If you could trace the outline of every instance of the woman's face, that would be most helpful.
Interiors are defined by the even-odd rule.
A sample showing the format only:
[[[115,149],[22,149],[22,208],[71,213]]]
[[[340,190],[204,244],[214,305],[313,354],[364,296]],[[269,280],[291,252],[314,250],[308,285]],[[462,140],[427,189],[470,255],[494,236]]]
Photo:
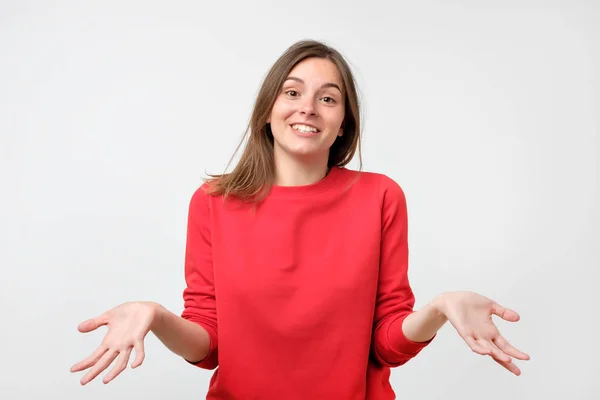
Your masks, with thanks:
[[[337,136],[341,136],[345,110],[342,81],[340,74],[336,66],[330,60],[319,58],[308,58],[296,65],[290,72],[280,91],[272,109],[269,120],[274,138],[274,148],[276,158],[285,157],[292,157],[318,161],[327,160],[330,148]]]

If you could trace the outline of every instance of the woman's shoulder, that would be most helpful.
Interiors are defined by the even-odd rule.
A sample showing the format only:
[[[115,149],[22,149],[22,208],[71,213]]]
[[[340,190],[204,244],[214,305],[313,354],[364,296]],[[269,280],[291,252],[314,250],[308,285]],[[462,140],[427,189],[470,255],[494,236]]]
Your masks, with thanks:
[[[346,168],[342,168],[343,172],[349,176],[356,177],[355,181],[362,187],[366,189],[375,190],[381,195],[390,194],[404,196],[404,192],[399,182],[386,173],[373,171],[361,170],[357,170]]]
[[[358,195],[372,198],[373,196],[378,197],[380,201],[399,200],[403,201],[405,196],[402,187],[393,177],[386,173],[338,166],[332,170],[333,174],[325,179],[330,182],[321,182],[313,187],[306,188],[306,190],[314,189],[314,193],[324,193],[323,189],[338,187],[342,187],[345,193],[347,189],[354,188],[353,192]],[[246,204],[239,200],[234,196],[226,196],[216,190],[218,181],[216,178],[211,180],[206,180],[196,187],[192,194],[191,202],[197,205],[211,208],[210,204],[216,200],[225,203],[224,199],[228,199],[233,203]]]

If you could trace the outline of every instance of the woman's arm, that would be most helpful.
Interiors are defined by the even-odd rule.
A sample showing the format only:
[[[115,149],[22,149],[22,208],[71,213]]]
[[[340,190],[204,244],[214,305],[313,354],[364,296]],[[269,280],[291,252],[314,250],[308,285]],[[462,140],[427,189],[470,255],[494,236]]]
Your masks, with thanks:
[[[151,326],[151,330],[162,343],[169,349],[176,354],[193,363],[196,363],[206,358],[210,348],[210,341],[208,332],[203,327],[196,323],[181,317],[171,312],[159,304],[155,304],[155,316]]]
[[[100,346],[86,358],[71,367],[71,373],[89,369],[80,384],[85,385],[107,368],[118,357],[115,365],[103,379],[103,383],[108,383],[123,371],[126,367],[132,351],[136,353],[131,368],[138,368],[145,358],[144,340],[149,331],[153,332],[166,347],[189,362],[201,368],[214,369],[218,364],[218,332],[210,237],[208,203],[203,193],[199,188],[190,201],[185,262],[185,277],[187,285],[183,292],[184,308],[181,316],[174,314],[155,302],[139,301],[124,303],[105,312],[99,316],[82,322],[78,327],[80,332],[90,332],[101,326],[108,326],[108,331]]]
[[[402,322],[401,328],[405,336],[410,340],[416,342],[426,342],[432,339],[441,328],[448,320],[441,310],[440,302],[442,301],[442,297],[440,296],[420,309],[408,315]]]
[[[379,276],[373,335],[373,354],[382,365],[393,367],[402,365],[414,357],[431,342],[440,328],[448,321],[473,351],[479,354],[491,356],[498,363],[516,375],[520,375],[520,369],[513,363],[513,359],[528,360],[529,356],[511,345],[500,333],[492,319],[493,314],[507,321],[515,322],[519,320],[519,315],[514,311],[501,306],[492,300],[473,292],[446,292],[436,297],[433,301],[417,311],[413,311],[414,297],[409,281],[408,274],[407,213],[405,196],[399,185],[386,177],[381,181],[382,211],[382,231]]]

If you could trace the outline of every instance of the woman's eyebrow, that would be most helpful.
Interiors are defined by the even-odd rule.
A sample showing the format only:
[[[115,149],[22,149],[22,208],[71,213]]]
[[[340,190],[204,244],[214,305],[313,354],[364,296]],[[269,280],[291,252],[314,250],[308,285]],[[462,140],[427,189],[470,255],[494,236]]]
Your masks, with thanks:
[[[341,94],[342,92],[342,91],[338,84],[329,82],[328,83],[324,83],[321,87],[321,88],[325,88],[329,87],[336,88]],[[286,82],[288,80],[293,80],[302,84],[306,83],[301,79],[296,77],[290,76],[286,78]]]

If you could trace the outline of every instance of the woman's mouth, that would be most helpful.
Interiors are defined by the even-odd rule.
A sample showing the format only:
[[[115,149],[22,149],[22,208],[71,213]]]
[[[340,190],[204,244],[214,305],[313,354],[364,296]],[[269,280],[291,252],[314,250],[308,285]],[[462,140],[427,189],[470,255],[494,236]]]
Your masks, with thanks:
[[[301,136],[305,137],[309,137],[314,136],[320,132],[317,128],[314,127],[309,125],[299,124],[292,124],[291,126],[295,133]]]

